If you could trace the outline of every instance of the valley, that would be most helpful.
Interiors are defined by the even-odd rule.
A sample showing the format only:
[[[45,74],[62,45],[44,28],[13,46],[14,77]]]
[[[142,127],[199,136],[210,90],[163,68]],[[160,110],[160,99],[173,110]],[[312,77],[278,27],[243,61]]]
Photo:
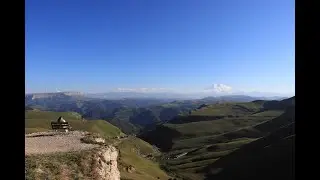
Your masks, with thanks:
[[[295,136],[294,129],[294,119],[295,97],[290,98],[279,101],[275,100],[255,100],[247,102],[227,101],[190,100],[166,102],[155,105],[132,105],[133,99],[130,105],[123,104],[124,100],[82,100],[81,111],[87,111],[83,114],[76,112],[63,112],[63,108],[72,107],[72,103],[60,102],[54,107],[51,96],[51,100],[39,98],[36,103],[32,101],[26,103],[26,133],[50,131],[50,122],[60,116],[68,120],[74,129],[86,131],[99,134],[121,151],[121,157],[118,163],[121,176],[128,179],[144,179],[148,177],[162,177],[190,180],[224,179],[233,178],[226,172],[239,173],[239,177],[248,178],[253,177],[257,178],[250,168],[264,164],[263,168],[267,168],[270,159],[251,159],[256,156],[270,156],[285,152],[294,153],[290,149]],[[242,171],[233,168],[240,166],[241,161],[252,164]],[[289,176],[291,170],[286,168],[286,172],[278,175]],[[128,172],[128,166],[135,167],[135,173]],[[289,161],[293,159],[288,158],[282,161]],[[128,137],[118,139],[114,137]],[[279,150],[279,146],[286,148]],[[88,109],[83,108],[91,105]],[[71,102],[75,103],[74,98]]]
[[[93,173],[97,167],[95,158],[91,158],[97,155],[96,148],[88,149],[89,145],[76,145],[72,144],[68,145],[68,137],[75,137],[71,134],[80,134],[76,132],[81,130],[81,134],[90,134],[94,137],[99,137],[104,139],[106,145],[115,147],[118,153],[117,158],[117,167],[121,175],[121,179],[158,179],[158,177],[162,179],[170,179],[165,171],[161,169],[159,163],[153,160],[162,154],[151,145],[138,138],[124,134],[121,130],[106,121],[100,120],[83,120],[78,113],[70,112],[60,112],[33,110],[27,110],[25,113],[25,126],[26,138],[35,133],[45,136],[45,134],[52,134],[50,124],[51,121],[55,121],[57,117],[62,116],[68,121],[75,131],[71,131],[66,134],[62,132],[59,138],[64,147],[56,149],[57,153],[54,153],[55,149],[50,148],[46,150],[48,146],[47,141],[50,136],[48,136],[47,140],[34,142],[26,139],[26,145],[29,149],[26,153],[26,175],[27,179],[34,179],[47,177],[50,179],[59,179],[59,177],[63,177],[64,169],[71,174],[68,175],[69,178],[92,179],[101,179],[101,176],[96,177]],[[32,152],[44,151],[49,152],[46,154],[32,154]],[[39,146],[32,145],[37,142]],[[77,142],[72,138],[72,143]],[[51,143],[55,142],[51,139]],[[38,150],[34,150],[37,146]],[[66,165],[70,168],[65,168]]]
[[[175,119],[167,123],[158,126],[154,129],[150,131],[146,131],[137,136],[158,147],[164,152],[162,162],[162,166],[168,171],[183,179],[215,179],[221,176],[223,180],[227,177],[232,179],[233,170],[240,173],[237,169],[229,170],[230,166],[236,168],[243,167],[238,162],[237,166],[232,164],[241,160],[245,157],[252,159],[251,152],[272,149],[273,152],[279,140],[287,145],[281,151],[290,153],[293,148],[292,143],[292,138],[294,138],[294,97],[281,101],[273,101],[270,106],[270,101],[255,101],[247,103],[231,103],[212,105],[195,110],[189,115],[185,117]],[[246,171],[240,176],[246,177],[253,176],[255,171]],[[289,176],[293,169],[287,169],[285,176]],[[265,162],[258,160],[254,162],[258,165]],[[231,170],[230,174],[224,173]],[[165,137],[163,140],[158,137]],[[243,155],[233,155],[239,153]],[[248,147],[252,147],[249,151]],[[275,155],[279,152],[274,152]]]
[[[197,0],[91,1],[24,1],[24,8],[24,68],[18,71],[24,71],[25,117],[25,179],[30,180],[277,180],[295,180],[295,132],[296,54],[296,14],[302,14],[293,0],[241,1]],[[18,141],[11,136],[7,138],[14,147],[18,147]],[[7,173],[10,177],[17,174],[18,170],[6,164],[14,173]],[[7,75],[8,80],[16,83]]]
[[[131,98],[111,99],[95,98],[91,96],[87,96],[82,93],[76,92],[63,92],[59,93],[26,94],[25,98],[25,103],[26,109],[36,109],[44,111],[67,112],[77,112],[84,118],[89,120],[92,119],[98,119],[105,120],[121,129],[124,133],[131,134],[139,133],[142,129],[152,127],[157,123],[162,123],[171,120],[180,115],[184,115],[188,114],[193,110],[203,105],[210,104],[228,102],[248,102],[260,99],[259,97],[242,96],[238,95],[230,96],[212,97],[208,97],[201,99],[186,100],[150,98]]]

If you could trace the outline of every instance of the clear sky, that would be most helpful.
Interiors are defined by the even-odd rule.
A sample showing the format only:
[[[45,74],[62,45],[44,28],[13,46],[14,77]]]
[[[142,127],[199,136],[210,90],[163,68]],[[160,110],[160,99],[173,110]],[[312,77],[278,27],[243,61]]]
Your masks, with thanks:
[[[112,90],[135,90],[140,91],[148,89],[153,91],[170,89],[179,92],[196,92],[212,90],[217,91],[244,91],[275,92],[294,95],[295,77],[294,0],[92,0],[26,0],[26,50],[26,92],[43,92],[60,90],[64,91],[105,92]]]

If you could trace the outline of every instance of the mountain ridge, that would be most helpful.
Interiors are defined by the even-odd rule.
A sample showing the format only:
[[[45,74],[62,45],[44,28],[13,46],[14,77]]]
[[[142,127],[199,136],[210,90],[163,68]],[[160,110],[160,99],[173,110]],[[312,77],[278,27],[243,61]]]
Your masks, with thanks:
[[[277,142],[283,139],[285,148],[291,148],[294,134],[294,124],[295,118],[294,114],[295,110],[295,96],[281,101],[273,101],[259,100],[251,102],[241,103],[221,103],[202,106],[184,117],[179,117],[175,120],[160,124],[153,128],[138,134],[138,137],[160,148],[164,154],[162,161],[163,167],[169,172],[171,172],[184,179],[192,180],[207,179],[219,179],[224,180],[223,176],[228,179],[234,179],[233,172],[237,173],[240,179],[245,179],[252,176],[254,171],[248,171],[243,167],[244,174],[236,170],[238,166],[242,167],[246,163],[236,164],[238,160],[242,162],[241,157],[246,156],[250,156],[251,148],[247,149],[247,145],[256,149],[251,151],[258,151],[262,148],[270,146],[272,150],[264,153],[271,155],[277,153],[282,154],[287,150],[282,150],[272,147],[278,147]],[[250,160],[250,167],[253,168],[255,163],[262,167],[264,162],[260,159],[255,162]],[[285,177],[290,177],[290,169],[285,169],[286,173],[281,173]],[[239,156],[234,154],[239,150],[243,151],[246,155]],[[284,163],[290,164],[291,158],[283,159]],[[267,164],[272,164],[270,159]],[[239,106],[246,107],[239,109]],[[276,162],[276,157],[272,159]],[[264,174],[260,170],[259,174]],[[255,175],[255,180],[259,177]],[[263,144],[269,142],[266,146]],[[220,165],[220,162],[226,162]],[[275,173],[272,174],[276,177]]]
[[[210,97],[201,99],[187,100],[174,100],[168,99],[146,98],[130,98],[112,99],[103,99],[88,97],[85,94],[77,92],[59,92],[57,93],[51,93],[29,94],[25,97],[25,105],[27,109],[33,108],[41,110],[56,111],[60,112],[73,111],[81,114],[85,119],[103,119],[119,127],[127,133],[137,133],[143,128],[152,124],[158,121],[165,122],[170,120],[182,114],[187,114],[194,109],[202,105],[207,104],[229,102],[247,102],[257,99],[249,96],[232,96]]]

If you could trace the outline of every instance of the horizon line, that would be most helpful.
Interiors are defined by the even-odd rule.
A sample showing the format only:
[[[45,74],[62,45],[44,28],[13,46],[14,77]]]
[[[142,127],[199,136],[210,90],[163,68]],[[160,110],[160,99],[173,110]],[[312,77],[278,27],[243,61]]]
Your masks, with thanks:
[[[229,96],[235,96],[239,95],[243,96],[260,97],[262,96],[267,97],[288,97],[295,96],[295,93],[285,93],[265,92],[254,91],[248,92],[236,92],[228,93],[202,92],[190,92],[186,93],[178,92],[149,92],[129,91],[113,91],[97,92],[93,92],[73,91],[64,91],[56,92],[52,91],[50,92],[25,92],[25,95],[40,94],[47,94],[72,93],[86,95],[102,94],[111,93],[130,93],[147,94],[151,94],[149,95],[156,94],[165,94],[163,93],[169,94],[186,95],[184,96],[193,95],[208,95],[204,97],[210,97]],[[251,95],[249,94],[254,94],[252,93],[257,93],[262,95]]]

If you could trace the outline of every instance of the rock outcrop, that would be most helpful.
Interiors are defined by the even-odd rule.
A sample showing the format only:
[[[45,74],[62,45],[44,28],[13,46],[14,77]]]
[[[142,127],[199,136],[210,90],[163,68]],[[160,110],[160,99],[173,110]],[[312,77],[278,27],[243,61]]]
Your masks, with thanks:
[[[67,180],[65,179],[112,180],[120,180],[120,172],[118,168],[118,150],[111,144],[106,144],[104,138],[92,134],[87,132],[79,131],[74,131],[69,133],[51,132],[45,132],[28,134],[25,138],[26,142],[25,160],[26,164],[26,179],[60,179]]]
[[[98,158],[96,159],[99,164],[98,168],[96,170],[99,175],[101,180],[120,180],[120,172],[117,165],[118,152],[116,148],[112,146],[107,146],[109,147],[102,148],[102,149],[98,151],[97,156],[98,154]]]

